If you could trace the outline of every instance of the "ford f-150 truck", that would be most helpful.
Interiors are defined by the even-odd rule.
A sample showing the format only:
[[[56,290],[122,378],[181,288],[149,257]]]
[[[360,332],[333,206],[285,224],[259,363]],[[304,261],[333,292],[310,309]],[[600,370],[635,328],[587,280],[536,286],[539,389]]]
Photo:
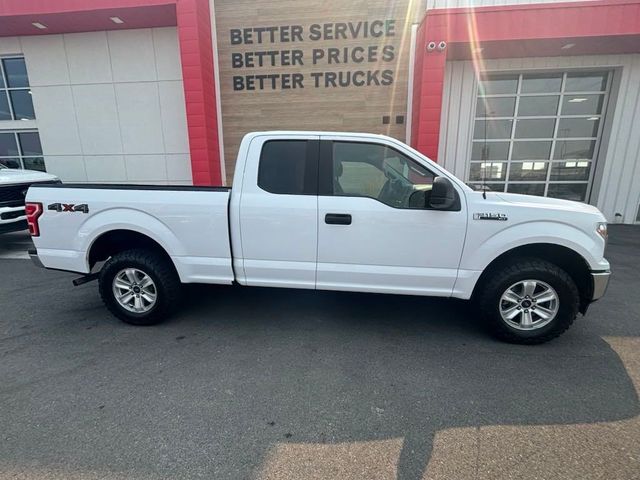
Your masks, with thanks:
[[[30,255],[43,267],[86,274],[76,284],[98,277],[100,294],[109,310],[127,323],[146,326],[161,321],[179,305],[181,283],[230,284],[451,297],[474,300],[479,315],[499,339],[521,343],[541,343],[562,334],[589,304],[604,294],[611,270],[604,254],[607,237],[607,221],[597,208],[586,204],[548,198],[474,190],[417,151],[390,137],[368,134],[316,132],[258,132],[245,135],[239,150],[232,189],[224,187],[72,184],[31,186],[27,196],[28,221],[36,249]]]

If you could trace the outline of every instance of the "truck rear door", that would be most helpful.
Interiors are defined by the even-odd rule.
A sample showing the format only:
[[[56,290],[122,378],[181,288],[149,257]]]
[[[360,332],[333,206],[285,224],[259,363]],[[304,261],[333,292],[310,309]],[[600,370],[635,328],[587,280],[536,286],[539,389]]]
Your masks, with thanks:
[[[244,171],[239,207],[241,251],[233,253],[241,258],[242,272],[236,272],[239,282],[248,285],[305,288],[315,288],[318,228],[318,202],[317,195],[319,136],[307,135],[288,135],[281,137],[270,135],[254,137],[249,147]]]

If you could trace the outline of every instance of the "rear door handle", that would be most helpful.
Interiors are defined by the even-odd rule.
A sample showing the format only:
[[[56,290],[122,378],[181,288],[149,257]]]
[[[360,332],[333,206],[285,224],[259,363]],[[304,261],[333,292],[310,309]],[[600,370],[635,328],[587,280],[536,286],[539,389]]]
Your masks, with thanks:
[[[325,224],[344,225],[350,225],[352,222],[352,216],[349,214],[327,213],[325,217]]]

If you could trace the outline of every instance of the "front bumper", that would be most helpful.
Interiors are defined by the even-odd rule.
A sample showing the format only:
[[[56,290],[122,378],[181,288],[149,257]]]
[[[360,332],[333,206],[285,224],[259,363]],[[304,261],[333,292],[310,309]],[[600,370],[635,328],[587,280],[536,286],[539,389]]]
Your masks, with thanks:
[[[592,295],[591,301],[595,301],[602,297],[605,293],[607,289],[611,272],[609,271],[603,271],[601,272],[591,272],[593,286]]]

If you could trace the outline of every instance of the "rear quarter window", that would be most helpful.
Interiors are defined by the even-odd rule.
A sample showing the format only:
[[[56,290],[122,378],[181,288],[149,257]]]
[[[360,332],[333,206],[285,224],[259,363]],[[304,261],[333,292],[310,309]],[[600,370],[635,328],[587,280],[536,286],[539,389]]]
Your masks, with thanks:
[[[264,143],[260,156],[258,172],[258,186],[265,191],[276,194],[306,195],[311,194],[316,194],[317,188],[317,162],[313,162],[313,156],[308,153],[313,143],[306,140],[272,140]]]

